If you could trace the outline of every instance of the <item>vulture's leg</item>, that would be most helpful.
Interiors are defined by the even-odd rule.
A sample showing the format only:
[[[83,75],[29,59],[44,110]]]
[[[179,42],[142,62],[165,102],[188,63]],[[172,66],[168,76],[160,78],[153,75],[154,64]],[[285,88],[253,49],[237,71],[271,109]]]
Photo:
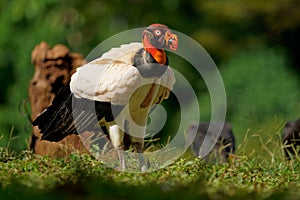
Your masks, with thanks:
[[[117,126],[119,125],[112,125],[110,126],[109,127],[109,134],[111,141],[113,145],[117,150],[120,163],[120,166],[122,170],[124,170],[126,169],[125,156],[125,152],[126,148],[124,144],[124,134],[122,130]]]
[[[144,139],[145,138],[141,138],[133,137],[131,139],[133,149],[138,153],[139,161],[139,163],[141,171],[146,171],[149,167],[149,162],[145,161],[145,159],[143,155]]]

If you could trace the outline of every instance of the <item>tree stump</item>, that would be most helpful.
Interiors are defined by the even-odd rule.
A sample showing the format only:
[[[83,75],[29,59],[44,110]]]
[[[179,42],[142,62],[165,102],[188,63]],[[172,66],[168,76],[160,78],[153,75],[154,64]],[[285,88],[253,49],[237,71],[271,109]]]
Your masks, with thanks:
[[[84,62],[84,58],[78,53],[71,53],[66,46],[59,44],[55,45],[52,49],[46,42],[42,42],[34,48],[32,55],[32,62],[35,68],[35,72],[30,82],[29,89],[29,96],[31,107],[31,117],[33,121],[43,110],[49,106],[56,95],[70,80],[71,76],[75,71],[77,67],[81,66]],[[41,140],[41,134],[38,127],[33,127],[32,138],[31,136],[30,147],[36,154],[47,155],[55,157],[64,157],[75,151],[80,152],[86,152],[86,151],[78,135],[71,135],[58,142],[52,142]]]

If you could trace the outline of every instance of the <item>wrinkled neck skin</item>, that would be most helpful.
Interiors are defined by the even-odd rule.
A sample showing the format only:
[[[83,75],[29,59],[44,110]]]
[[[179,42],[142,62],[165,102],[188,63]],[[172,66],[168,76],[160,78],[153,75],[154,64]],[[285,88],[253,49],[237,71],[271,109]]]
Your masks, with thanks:
[[[152,45],[146,36],[144,36],[143,40],[143,44],[145,51],[146,51],[151,54],[151,56],[155,59],[157,63],[164,65],[168,64],[167,63],[167,57],[165,51],[162,49],[158,49]]]

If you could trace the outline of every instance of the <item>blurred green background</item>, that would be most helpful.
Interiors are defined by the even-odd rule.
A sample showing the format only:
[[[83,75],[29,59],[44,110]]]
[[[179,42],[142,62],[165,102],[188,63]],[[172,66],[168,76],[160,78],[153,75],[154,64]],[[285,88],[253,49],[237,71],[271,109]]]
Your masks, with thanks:
[[[36,0],[0,0],[0,137],[0,146],[8,147],[16,151],[25,149],[28,144],[27,140],[31,132],[30,124],[18,109],[18,104],[27,97],[27,90],[29,82],[33,74],[33,66],[31,62],[31,52],[35,46],[43,40],[52,45],[62,43],[69,47],[71,51],[81,53],[84,57],[98,44],[109,37],[128,29],[147,26],[152,23],[163,23],[173,29],[188,35],[200,43],[212,57],[220,70],[226,87],[228,106],[227,120],[232,123],[239,144],[249,128],[253,132],[264,130],[259,133],[264,135],[266,130],[276,130],[283,125],[285,121],[295,119],[300,116],[300,58],[299,54],[300,34],[300,4],[298,0],[275,0],[265,3],[261,1],[231,0],[213,0],[209,1],[189,0],[153,0],[149,1],[137,0],[124,1],[120,0],[112,0],[108,1],[80,0],[69,1],[49,0],[40,1]],[[175,68],[179,68],[182,73],[187,75],[197,93],[201,108],[201,115],[203,120],[209,120],[210,114],[210,99],[204,84],[190,66],[184,67],[184,63],[170,55],[171,64]]]

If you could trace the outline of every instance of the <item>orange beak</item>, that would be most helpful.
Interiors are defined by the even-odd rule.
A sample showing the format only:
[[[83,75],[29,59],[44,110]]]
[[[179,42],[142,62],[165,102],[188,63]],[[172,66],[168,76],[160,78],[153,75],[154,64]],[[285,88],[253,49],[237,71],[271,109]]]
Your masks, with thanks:
[[[165,35],[164,39],[165,37],[165,41],[170,50],[175,51],[177,50],[178,46],[178,39],[177,35],[170,33],[172,32],[166,31]]]

